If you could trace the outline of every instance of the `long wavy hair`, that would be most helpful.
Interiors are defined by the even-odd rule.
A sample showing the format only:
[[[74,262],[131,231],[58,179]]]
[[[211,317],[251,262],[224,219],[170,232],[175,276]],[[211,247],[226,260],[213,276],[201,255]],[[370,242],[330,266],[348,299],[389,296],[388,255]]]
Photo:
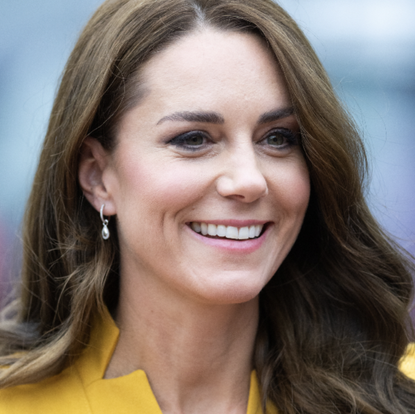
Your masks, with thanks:
[[[260,316],[254,359],[264,400],[272,400],[282,414],[326,414],[331,413],[392,414],[415,413],[415,383],[398,371],[398,362],[405,352],[411,334],[408,310],[411,301],[413,264],[381,229],[369,211],[364,198],[364,188],[367,163],[361,140],[354,125],[336,97],[327,75],[305,36],[286,12],[270,0],[107,0],[97,11],[86,26],[67,63],[51,114],[50,121],[24,220],[22,282],[20,295],[14,305],[14,319],[0,327],[1,365],[9,365],[0,373],[0,386],[5,387],[37,381],[58,373],[74,361],[87,344],[94,318],[108,307],[115,307],[118,299],[119,253],[115,220],[110,221],[112,237],[104,243],[100,236],[101,224],[97,213],[85,199],[77,179],[79,153],[86,136],[96,137],[108,151],[114,146],[118,121],[138,101],[141,65],[178,38],[207,25],[220,30],[250,33],[261,38],[274,54],[283,73],[301,131],[303,149],[311,178],[311,198],[302,229],[289,255],[260,295]]]

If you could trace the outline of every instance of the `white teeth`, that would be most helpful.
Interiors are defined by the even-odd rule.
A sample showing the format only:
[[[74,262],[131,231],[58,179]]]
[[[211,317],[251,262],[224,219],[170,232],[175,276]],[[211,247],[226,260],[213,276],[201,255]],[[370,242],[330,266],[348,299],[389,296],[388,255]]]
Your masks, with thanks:
[[[238,235],[240,240],[244,240],[249,238],[249,227],[243,227],[239,229],[239,231]]]
[[[244,240],[251,239],[259,236],[263,228],[263,225],[254,225],[238,228],[233,226],[217,225],[211,224],[206,223],[192,222],[191,227],[195,232],[200,233],[205,236],[207,235],[215,237],[215,236],[229,238],[227,239]]]
[[[200,223],[194,222],[192,222],[191,225],[192,229],[196,232],[199,233],[201,232],[201,228]]]
[[[221,237],[225,237],[226,235],[226,226],[222,225],[218,225],[217,228],[217,236]]]
[[[263,226],[264,225],[256,225],[255,228],[255,235],[257,238],[260,234],[262,230]]]
[[[226,230],[226,236],[224,237],[231,239],[237,239],[239,238],[238,229],[237,227],[229,226],[228,226]]]
[[[212,224],[208,224],[208,235],[212,236],[216,236],[217,235],[216,230],[216,225]]]

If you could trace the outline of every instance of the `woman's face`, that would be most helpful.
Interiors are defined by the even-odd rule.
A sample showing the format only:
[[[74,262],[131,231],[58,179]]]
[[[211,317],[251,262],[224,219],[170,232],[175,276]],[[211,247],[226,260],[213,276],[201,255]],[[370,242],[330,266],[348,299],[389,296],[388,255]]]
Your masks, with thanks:
[[[103,182],[107,191],[106,214],[116,214],[121,254],[121,283],[132,289],[134,284],[207,303],[240,303],[255,298],[276,271],[291,248],[299,232],[309,199],[309,175],[298,141],[298,126],[284,82],[274,58],[258,38],[250,35],[204,29],[186,36],[152,58],[143,68],[144,94],[139,104],[125,115],[118,126],[117,145],[103,173]]]

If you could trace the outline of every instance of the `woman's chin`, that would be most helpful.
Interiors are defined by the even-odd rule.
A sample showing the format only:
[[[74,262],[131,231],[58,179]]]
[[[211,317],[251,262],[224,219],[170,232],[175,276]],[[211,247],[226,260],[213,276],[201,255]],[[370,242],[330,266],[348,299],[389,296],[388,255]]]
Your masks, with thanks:
[[[213,304],[239,304],[251,301],[257,297],[266,283],[258,283],[261,278],[253,278],[249,280],[245,280],[242,278],[235,278],[229,279],[224,278],[216,283],[210,283],[207,285],[201,286],[198,290],[197,295],[201,302]]]

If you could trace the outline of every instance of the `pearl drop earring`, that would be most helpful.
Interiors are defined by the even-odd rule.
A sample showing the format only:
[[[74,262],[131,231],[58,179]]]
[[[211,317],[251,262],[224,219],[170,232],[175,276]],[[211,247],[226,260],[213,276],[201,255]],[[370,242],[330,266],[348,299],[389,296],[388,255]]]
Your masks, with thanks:
[[[103,225],[102,232],[101,232],[103,240],[107,240],[110,236],[110,232],[107,226],[108,226],[109,220],[104,218],[103,213],[103,209],[104,211],[105,204],[102,204],[100,211],[100,217]]]

